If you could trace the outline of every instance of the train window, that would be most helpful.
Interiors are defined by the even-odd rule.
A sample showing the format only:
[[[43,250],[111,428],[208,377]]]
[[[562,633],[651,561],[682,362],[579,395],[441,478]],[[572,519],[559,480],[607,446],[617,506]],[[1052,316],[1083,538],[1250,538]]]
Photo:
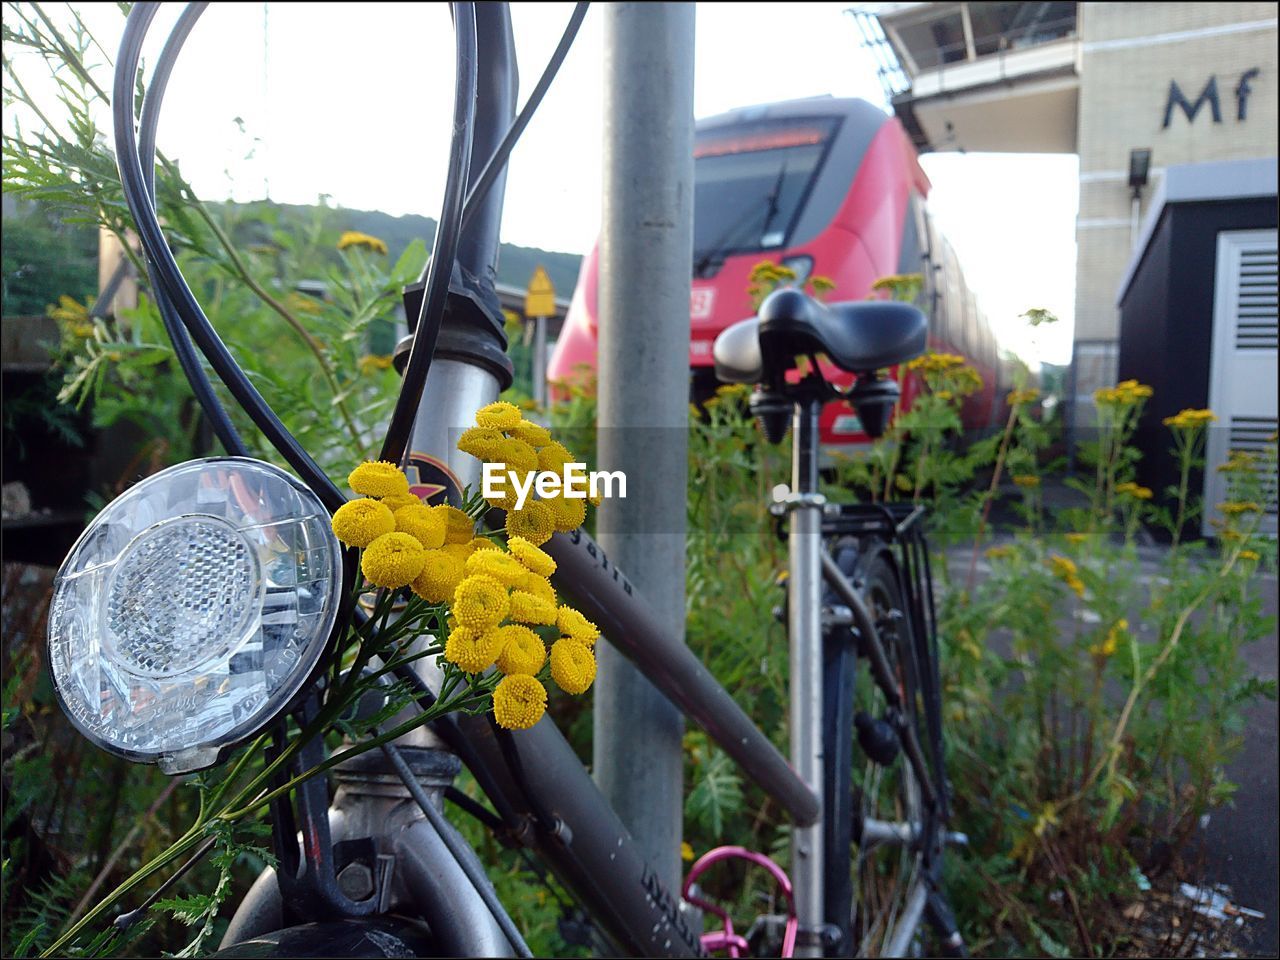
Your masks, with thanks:
[[[784,247],[838,122],[833,119],[791,120],[755,121],[699,132],[695,141],[694,261],[707,262],[732,254]]]

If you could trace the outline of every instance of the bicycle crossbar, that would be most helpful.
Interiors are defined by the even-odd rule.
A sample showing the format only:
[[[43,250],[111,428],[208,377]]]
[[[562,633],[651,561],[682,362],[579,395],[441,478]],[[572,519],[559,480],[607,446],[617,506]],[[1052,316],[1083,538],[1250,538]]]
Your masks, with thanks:
[[[599,626],[605,638],[635,665],[666,697],[710,736],[766,794],[776,800],[798,826],[810,826],[818,821],[821,807],[819,798],[798,776],[788,762],[688,648],[661,630],[651,613],[651,607],[585,531],[579,529],[567,534],[557,533],[543,548],[559,565],[553,579],[557,588],[571,597],[578,609]]]

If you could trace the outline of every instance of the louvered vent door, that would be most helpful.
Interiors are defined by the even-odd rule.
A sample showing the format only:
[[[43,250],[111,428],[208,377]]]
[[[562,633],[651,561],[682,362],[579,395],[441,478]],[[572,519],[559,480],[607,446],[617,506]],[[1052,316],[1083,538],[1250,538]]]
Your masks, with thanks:
[[[1277,231],[1271,230],[1221,232],[1218,236],[1209,404],[1220,420],[1210,428],[1206,457],[1204,534],[1212,535],[1211,519],[1220,516],[1217,507],[1227,493],[1225,477],[1216,470],[1233,449],[1261,455],[1264,446],[1273,446],[1277,425]],[[1264,489],[1264,529],[1274,536],[1277,530],[1277,481],[1273,462],[1267,473],[1259,477]]]

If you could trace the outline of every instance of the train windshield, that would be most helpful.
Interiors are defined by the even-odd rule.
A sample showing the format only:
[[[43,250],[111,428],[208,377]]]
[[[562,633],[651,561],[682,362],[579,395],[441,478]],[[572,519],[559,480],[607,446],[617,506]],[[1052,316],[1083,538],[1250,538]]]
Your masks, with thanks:
[[[759,121],[698,132],[695,143],[694,260],[701,267],[730,254],[784,247],[836,126],[835,119],[777,119]]]

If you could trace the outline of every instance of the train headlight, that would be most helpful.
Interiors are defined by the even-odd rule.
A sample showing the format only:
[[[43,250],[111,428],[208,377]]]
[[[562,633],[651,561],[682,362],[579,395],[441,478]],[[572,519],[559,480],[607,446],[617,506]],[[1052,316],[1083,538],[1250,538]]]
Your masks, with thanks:
[[[55,578],[48,627],[49,663],[58,698],[73,723],[95,743],[130,760],[156,763],[168,773],[181,773],[213,765],[227,749],[257,733],[289,704],[316,668],[336,621],[342,590],[341,552],[324,507],[308,488],[273,465],[246,458],[213,458],[177,465],[142,481],[108,505],[79,537]]]

